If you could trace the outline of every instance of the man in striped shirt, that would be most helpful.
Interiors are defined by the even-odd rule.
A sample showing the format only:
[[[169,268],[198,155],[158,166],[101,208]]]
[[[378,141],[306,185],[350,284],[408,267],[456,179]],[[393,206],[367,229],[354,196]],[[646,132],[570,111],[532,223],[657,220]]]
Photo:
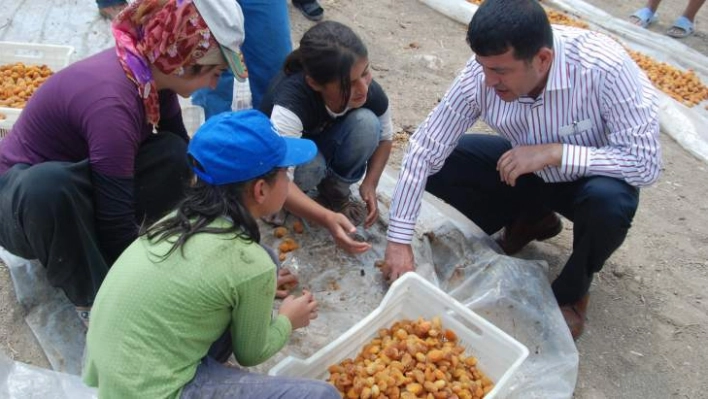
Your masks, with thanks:
[[[467,40],[475,55],[469,61],[440,103],[411,137],[391,206],[384,274],[391,281],[415,267],[411,243],[421,206],[422,191],[427,190],[454,206],[490,235],[503,229],[498,242],[508,255],[519,251],[529,242],[553,237],[563,229],[556,211],[574,222],[573,250],[561,273],[551,285],[574,339],[582,333],[592,277],[624,240],[638,205],[640,187],[654,183],[660,172],[659,122],[657,116],[657,96],[648,79],[618,43],[598,33],[567,27],[551,27],[545,12],[536,0],[487,0],[478,9],[469,25]],[[498,135],[464,134],[479,118],[487,123]]]

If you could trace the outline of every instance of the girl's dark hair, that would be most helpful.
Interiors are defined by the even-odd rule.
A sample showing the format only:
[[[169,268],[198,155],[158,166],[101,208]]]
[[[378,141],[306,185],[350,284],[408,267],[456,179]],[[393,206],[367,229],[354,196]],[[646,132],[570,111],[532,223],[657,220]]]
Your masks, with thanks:
[[[253,242],[260,242],[260,233],[256,222],[253,217],[243,204],[244,197],[254,181],[262,179],[269,183],[273,183],[280,168],[276,168],[261,176],[245,182],[217,186],[208,184],[199,179],[190,187],[186,191],[184,200],[179,204],[174,214],[148,227],[142,226],[140,234],[149,240],[158,243],[166,240],[173,245],[167,253],[156,255],[164,259],[178,249],[183,252],[183,247],[190,238],[199,233],[222,234],[233,234],[234,239],[238,238]],[[219,217],[229,217],[232,223],[225,228],[208,227],[211,223]],[[192,163],[199,167],[197,162],[192,159]]]
[[[486,0],[480,6],[475,13],[469,25],[467,35],[467,41],[474,53],[481,56],[489,56],[500,55],[513,48],[515,59],[529,61],[544,47],[553,49],[553,32],[545,11],[537,0]]]
[[[286,75],[290,75],[302,71],[316,82],[321,85],[336,81],[340,83],[341,93],[343,104],[347,103],[351,94],[351,70],[356,61],[368,56],[367,48],[358,36],[346,25],[333,21],[324,21],[315,25],[306,32],[300,41],[300,46],[289,55],[284,64],[284,71]]]

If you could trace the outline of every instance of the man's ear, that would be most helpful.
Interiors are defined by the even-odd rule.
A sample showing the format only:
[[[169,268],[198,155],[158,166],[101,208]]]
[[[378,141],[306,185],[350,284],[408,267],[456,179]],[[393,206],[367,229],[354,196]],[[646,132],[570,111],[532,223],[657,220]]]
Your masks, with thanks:
[[[554,57],[554,50],[550,48],[546,47],[542,47],[538,53],[539,67],[542,72],[546,72],[550,70]]]
[[[305,79],[307,84],[315,91],[317,92],[321,92],[323,89],[324,88],[308,75],[305,75]]]

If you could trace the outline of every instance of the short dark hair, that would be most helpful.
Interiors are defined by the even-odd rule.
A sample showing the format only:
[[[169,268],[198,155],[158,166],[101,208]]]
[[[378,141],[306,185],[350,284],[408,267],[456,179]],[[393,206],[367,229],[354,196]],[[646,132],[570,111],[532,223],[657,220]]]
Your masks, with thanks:
[[[361,39],[356,35],[352,29],[345,25],[334,21],[324,21],[315,25],[305,32],[300,42],[300,46],[288,56],[284,64],[284,71],[287,75],[302,71],[320,85],[338,81],[341,89],[342,100],[345,105],[351,93],[351,69],[358,60],[368,56],[368,51]]]
[[[531,60],[538,52],[543,47],[553,48],[553,33],[546,12],[537,0],[485,0],[476,11],[469,25],[467,35],[467,41],[474,53],[481,56],[501,55],[513,47],[515,58],[519,60]]]

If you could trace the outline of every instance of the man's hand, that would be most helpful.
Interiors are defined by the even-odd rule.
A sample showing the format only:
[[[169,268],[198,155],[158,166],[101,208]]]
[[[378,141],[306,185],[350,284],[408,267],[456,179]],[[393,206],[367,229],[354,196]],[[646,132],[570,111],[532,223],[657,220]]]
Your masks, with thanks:
[[[366,252],[371,248],[371,244],[353,239],[352,234],[356,232],[356,228],[344,214],[332,212],[328,210],[329,214],[326,220],[325,226],[329,231],[338,246],[342,248],[347,252],[351,254],[356,254]]]
[[[378,203],[376,195],[376,191],[375,186],[370,185],[363,182],[360,186],[359,190],[361,198],[365,202],[367,209],[367,214],[366,218],[364,222],[364,227],[367,228],[371,227],[376,221],[378,217]]]
[[[409,244],[402,244],[389,241],[386,248],[385,255],[385,262],[382,268],[382,272],[385,279],[390,283],[394,281],[405,273],[414,270],[414,257],[411,245]]]
[[[519,176],[529,173],[534,173],[548,166],[560,166],[562,157],[562,144],[557,143],[540,145],[518,146],[508,151],[501,156],[497,164],[497,170],[499,171],[501,180],[513,187]]]

